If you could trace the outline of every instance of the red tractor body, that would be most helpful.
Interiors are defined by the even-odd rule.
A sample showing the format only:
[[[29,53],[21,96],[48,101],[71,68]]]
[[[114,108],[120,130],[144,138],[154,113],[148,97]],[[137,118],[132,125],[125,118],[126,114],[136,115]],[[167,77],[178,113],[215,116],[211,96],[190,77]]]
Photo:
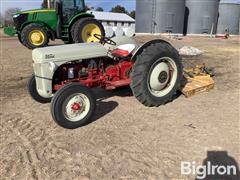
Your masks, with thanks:
[[[60,69],[59,68],[60,72],[59,74],[61,78],[61,80],[53,85],[53,92],[57,91],[63,86],[70,83],[77,82],[83,85],[91,88],[94,87],[100,86],[106,89],[107,90],[112,90],[118,88],[116,87],[126,86],[130,85],[131,81],[130,76],[129,76],[132,68],[133,62],[129,60],[131,59],[127,59],[113,65],[109,65],[108,67],[103,69],[101,68],[92,68],[84,67],[82,64],[78,63],[73,64],[70,66],[67,64],[63,65]],[[100,67],[104,65],[104,61],[106,61],[101,59],[97,62],[97,66]],[[70,79],[69,77],[69,72],[72,71],[73,75]],[[84,69],[84,72],[81,72],[81,69]]]

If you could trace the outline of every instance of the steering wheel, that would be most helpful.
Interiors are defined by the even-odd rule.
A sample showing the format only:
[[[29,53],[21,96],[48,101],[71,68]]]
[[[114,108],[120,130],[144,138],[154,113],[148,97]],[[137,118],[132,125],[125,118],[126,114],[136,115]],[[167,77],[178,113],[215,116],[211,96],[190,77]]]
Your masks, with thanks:
[[[100,42],[100,43],[105,44],[105,43],[115,46],[118,44],[109,38],[99,34],[94,34],[94,37],[98,39]]]

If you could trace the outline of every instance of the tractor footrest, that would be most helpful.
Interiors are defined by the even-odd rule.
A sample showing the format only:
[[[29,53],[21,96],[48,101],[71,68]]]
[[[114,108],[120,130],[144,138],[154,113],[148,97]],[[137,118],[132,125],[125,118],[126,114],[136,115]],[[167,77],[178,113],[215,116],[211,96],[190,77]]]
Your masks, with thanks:
[[[112,81],[108,81],[107,80],[105,89],[108,90],[113,90],[117,88],[118,87],[126,86],[130,85],[131,81],[130,79],[124,79],[126,80]]]

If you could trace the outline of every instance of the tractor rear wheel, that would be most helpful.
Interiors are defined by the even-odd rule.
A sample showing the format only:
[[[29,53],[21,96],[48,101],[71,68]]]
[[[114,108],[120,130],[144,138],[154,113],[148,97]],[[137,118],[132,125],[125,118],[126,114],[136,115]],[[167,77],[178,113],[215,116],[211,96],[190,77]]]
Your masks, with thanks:
[[[74,129],[84,125],[89,122],[89,121],[92,117],[94,113],[96,104],[96,100],[90,88],[83,86],[78,83],[74,83],[66,85],[59,90],[57,91],[52,100],[51,105],[51,113],[54,120],[57,124],[65,128],[70,129]]]
[[[21,33],[21,41],[23,45],[30,49],[38,48],[40,47],[44,47],[48,45],[49,39],[47,31],[44,28],[44,27],[38,24],[34,23],[32,23],[23,28],[22,32]]]
[[[105,31],[103,25],[97,20],[93,18],[83,18],[81,19],[80,19],[73,24],[71,31],[72,38],[74,42],[74,43],[89,42],[99,42],[99,39],[98,39],[93,35],[98,34],[104,36],[105,36]]]
[[[133,70],[131,76],[132,79],[131,88],[135,97],[144,105],[149,107],[158,106],[165,104],[173,99],[177,91],[180,87],[182,78],[182,72],[183,74],[181,59],[176,49],[166,42],[162,42],[160,43],[156,43],[149,46],[144,49],[142,53],[138,56],[134,65]]]

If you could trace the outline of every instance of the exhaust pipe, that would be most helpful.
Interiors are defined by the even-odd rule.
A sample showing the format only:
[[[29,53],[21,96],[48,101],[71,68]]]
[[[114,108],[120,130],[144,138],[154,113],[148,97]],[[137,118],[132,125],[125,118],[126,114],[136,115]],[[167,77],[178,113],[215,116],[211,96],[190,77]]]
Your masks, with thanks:
[[[47,7],[50,8],[51,8],[51,0],[47,0]]]

